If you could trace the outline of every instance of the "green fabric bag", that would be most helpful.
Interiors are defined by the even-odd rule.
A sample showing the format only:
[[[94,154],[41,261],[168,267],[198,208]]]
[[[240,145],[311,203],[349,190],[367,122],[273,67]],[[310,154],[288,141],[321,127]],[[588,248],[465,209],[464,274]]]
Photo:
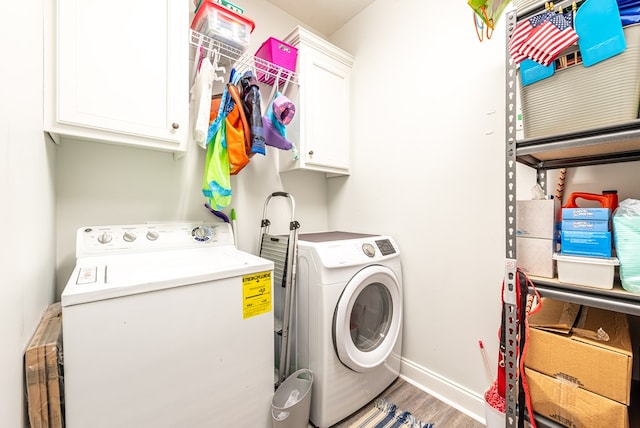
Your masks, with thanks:
[[[212,208],[219,211],[226,207],[230,204],[232,196],[230,177],[230,167],[228,155],[225,142],[226,125],[226,121],[222,121],[220,126],[207,145],[207,149],[202,188],[203,193]]]
[[[619,205],[612,217],[613,221],[614,237],[617,258],[619,259],[620,265],[619,271],[622,287],[626,290],[633,293],[640,293],[640,259],[637,254],[640,250],[640,200],[634,199],[624,199]]]

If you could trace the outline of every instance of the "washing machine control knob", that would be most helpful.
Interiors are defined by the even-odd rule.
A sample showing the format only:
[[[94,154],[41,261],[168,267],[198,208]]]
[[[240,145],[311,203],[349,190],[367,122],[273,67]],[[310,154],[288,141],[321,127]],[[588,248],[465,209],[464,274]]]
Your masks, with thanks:
[[[159,235],[160,234],[156,231],[147,231],[146,236],[146,238],[150,241],[154,241],[158,239]]]
[[[205,242],[209,240],[211,238],[212,232],[210,228],[205,226],[198,226],[192,230],[192,235],[195,240],[201,242]]]
[[[127,231],[123,235],[123,240],[126,242],[132,242],[136,240],[137,236],[135,233]]]
[[[362,245],[362,249],[364,253],[364,254],[371,258],[375,256],[375,248],[372,244],[368,243],[366,243]]]
[[[102,244],[107,244],[112,241],[112,236],[111,234],[107,232],[102,232],[97,238],[98,242]]]

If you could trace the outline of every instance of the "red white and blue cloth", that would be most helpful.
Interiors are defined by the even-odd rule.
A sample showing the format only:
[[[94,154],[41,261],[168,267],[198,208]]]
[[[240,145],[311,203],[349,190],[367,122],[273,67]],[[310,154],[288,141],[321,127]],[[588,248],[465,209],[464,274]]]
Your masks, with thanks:
[[[509,41],[508,47],[510,55],[515,62],[519,63],[528,58],[545,66],[551,64],[560,54],[563,50],[577,42],[579,38],[573,27],[573,11],[569,10],[563,13],[547,11],[519,22],[513,32]]]

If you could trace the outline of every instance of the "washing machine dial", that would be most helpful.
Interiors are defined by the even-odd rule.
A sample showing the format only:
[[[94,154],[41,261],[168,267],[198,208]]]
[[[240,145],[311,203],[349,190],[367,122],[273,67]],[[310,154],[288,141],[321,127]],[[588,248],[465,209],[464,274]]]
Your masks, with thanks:
[[[147,231],[146,236],[146,238],[150,241],[154,241],[158,239],[159,235],[160,234],[156,231]]]
[[[362,245],[362,249],[364,253],[364,254],[371,258],[375,256],[375,248],[372,244],[368,243],[366,243]]]
[[[210,228],[206,226],[199,226],[192,229],[192,237],[197,241],[201,242],[205,242],[209,240],[211,238],[212,232]]]
[[[97,238],[98,242],[102,244],[107,244],[111,242],[112,240],[112,236],[111,234],[107,232],[104,232],[97,236]]]
[[[123,240],[126,242],[132,242],[136,240],[137,236],[135,233],[127,231],[123,235]]]

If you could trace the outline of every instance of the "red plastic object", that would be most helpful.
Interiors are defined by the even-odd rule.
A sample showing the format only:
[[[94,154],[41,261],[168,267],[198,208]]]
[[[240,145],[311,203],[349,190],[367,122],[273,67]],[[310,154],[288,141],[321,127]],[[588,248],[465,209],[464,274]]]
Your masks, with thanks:
[[[575,201],[580,198],[588,200],[595,201],[599,202],[602,208],[609,208],[612,213],[618,206],[618,196],[616,190],[604,190],[601,195],[597,194],[576,192],[570,194],[569,198],[566,205],[562,208],[580,208]]]

